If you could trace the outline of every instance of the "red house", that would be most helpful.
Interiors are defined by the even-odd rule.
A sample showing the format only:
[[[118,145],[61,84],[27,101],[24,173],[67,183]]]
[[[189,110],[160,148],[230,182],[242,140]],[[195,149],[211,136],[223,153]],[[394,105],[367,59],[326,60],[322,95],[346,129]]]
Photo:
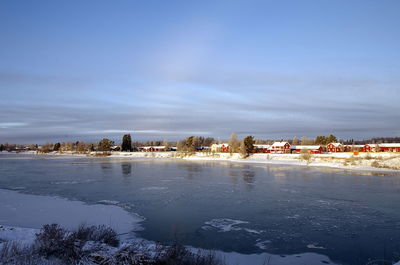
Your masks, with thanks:
[[[342,144],[340,143],[329,143],[327,146],[327,151],[330,152],[343,152],[344,150],[344,148]]]
[[[400,152],[400,143],[384,143],[382,144],[367,144],[363,147],[362,151],[365,152]]]
[[[291,146],[290,148],[292,152],[300,153],[301,150],[308,150],[310,153],[315,154],[319,154],[323,152],[323,147],[321,146],[312,146],[301,145],[297,146]]]
[[[272,146],[270,148],[270,152],[273,153],[290,153],[290,144],[287,142],[274,142]]]
[[[211,149],[212,152],[229,152],[229,144],[227,143],[223,143],[221,144],[212,144]]]
[[[143,147],[138,147],[138,150],[144,152],[161,152],[166,151],[166,147],[164,146],[141,146]]]
[[[254,151],[257,153],[270,153],[270,149],[271,145],[264,145],[258,144],[254,144]]]

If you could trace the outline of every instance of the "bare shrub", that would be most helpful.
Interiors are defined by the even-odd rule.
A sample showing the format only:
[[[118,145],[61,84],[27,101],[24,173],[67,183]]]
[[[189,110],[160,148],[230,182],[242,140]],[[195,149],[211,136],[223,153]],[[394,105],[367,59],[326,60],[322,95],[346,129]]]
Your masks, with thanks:
[[[17,242],[4,242],[0,247],[0,264],[9,265],[32,265],[36,264],[47,265],[56,265],[73,264],[82,265],[86,264],[129,265],[223,265],[224,263],[211,251],[199,251],[196,253],[179,244],[175,244],[171,246],[156,245],[156,247],[145,245],[139,243],[133,244],[128,244],[118,249],[111,248],[120,244],[116,233],[112,229],[105,226],[88,226],[82,225],[74,232],[70,232],[56,224],[43,225],[40,232],[36,234],[36,240],[34,244],[28,247]]]
[[[1,264],[11,261],[14,257],[19,256],[24,252],[24,251],[18,243],[13,241],[10,241],[3,243],[0,249],[0,264]]]
[[[380,168],[381,166],[379,162],[375,160],[375,162],[374,160],[371,164],[371,166],[376,168]]]
[[[352,155],[352,156],[346,159],[346,162],[351,164],[352,165],[356,165],[358,160],[359,160],[359,158]]]
[[[368,152],[364,157],[364,159],[369,160],[374,159],[372,157]]]
[[[97,152],[93,155],[96,157],[104,157],[112,155],[111,154],[111,152]]]
[[[48,257],[54,255],[56,256],[61,254],[65,245],[64,241],[67,236],[67,231],[59,226],[58,224],[46,224],[41,229],[40,233],[36,234],[36,244],[38,248],[40,254]]]
[[[111,228],[104,225],[101,225],[97,226],[93,226],[91,227],[92,231],[89,238],[87,239],[94,241],[100,242],[114,247],[118,247],[120,242],[117,233]]]
[[[88,226],[81,225],[76,232],[71,233],[62,228],[57,224],[53,224],[49,225],[44,225],[40,233],[36,234],[36,245],[39,254],[45,257],[56,257],[68,263],[79,260],[84,255],[82,248],[87,241],[93,241],[106,244],[115,247],[119,246],[119,241],[117,233],[112,229],[103,225],[86,227]]]
[[[300,149],[300,154],[299,159],[302,160],[306,161],[308,165],[311,161],[311,159],[312,157],[310,153],[307,149],[302,149],[301,151]]]
[[[117,252],[115,253],[114,258],[116,263],[119,264],[123,265],[127,264],[154,264],[151,262],[153,262],[152,258],[141,250],[140,251],[137,245],[131,245],[122,248]]]
[[[165,253],[159,259],[155,261],[154,265],[214,265],[223,265],[222,260],[217,257],[214,252],[208,251],[207,253],[199,251],[197,253],[193,253],[183,246],[178,244],[176,244],[166,249]]]

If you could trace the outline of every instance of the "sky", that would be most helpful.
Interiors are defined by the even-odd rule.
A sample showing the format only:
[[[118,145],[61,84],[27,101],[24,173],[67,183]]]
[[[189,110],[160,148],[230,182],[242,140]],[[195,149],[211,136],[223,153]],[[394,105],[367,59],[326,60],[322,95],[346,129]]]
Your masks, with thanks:
[[[38,1],[4,0],[0,4],[0,143],[37,143],[61,141],[97,141],[105,137],[118,140],[126,133],[131,133],[133,140],[175,140],[194,135],[227,139],[233,131],[240,136],[253,135],[257,138],[276,139],[333,134],[343,139],[363,139],[379,136],[400,136],[400,0],[348,0],[204,1],[144,1],[60,0]]]

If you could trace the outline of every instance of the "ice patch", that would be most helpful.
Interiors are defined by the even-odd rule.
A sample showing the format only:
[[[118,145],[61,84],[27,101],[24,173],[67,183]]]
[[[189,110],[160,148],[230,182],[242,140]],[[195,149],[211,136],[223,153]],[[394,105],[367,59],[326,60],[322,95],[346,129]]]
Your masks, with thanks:
[[[90,179],[86,179],[88,180],[78,181],[61,181],[51,182],[51,184],[58,185],[71,185],[80,184],[87,183],[95,181],[96,180]]]
[[[77,181],[60,181],[58,182],[52,182],[52,184],[59,185],[68,185],[75,184],[79,184],[79,182]]]
[[[255,246],[263,250],[266,250],[267,249],[267,245],[271,243],[271,241],[269,240],[263,240],[265,241],[260,241],[255,244]]]
[[[260,234],[266,231],[264,230],[258,230],[245,228],[243,230],[249,233]]]
[[[299,193],[299,191],[291,189],[281,189],[281,191],[291,193]]]
[[[314,249],[327,249],[321,246],[318,246],[318,243],[312,243],[314,244],[309,244],[308,243],[307,248]]]
[[[39,229],[22,228],[18,227],[14,227],[2,225],[0,225],[0,244],[1,246],[1,241],[12,241],[10,240],[17,241],[23,243],[29,244],[33,243],[33,242],[35,238],[35,233],[39,233]]]
[[[110,200],[101,200],[97,202],[99,203],[109,205],[117,205],[121,202],[118,201]]]
[[[205,224],[214,228],[218,229],[218,232],[221,232],[238,231],[243,229],[239,227],[235,227],[238,225],[250,223],[246,221],[237,220],[226,218],[221,218],[219,219],[213,219],[209,221],[206,221]]]
[[[12,187],[9,189],[14,190],[22,190],[26,189],[26,188],[22,186],[18,186],[16,187]]]
[[[165,190],[169,188],[166,187],[151,186],[150,187],[146,187],[140,189],[142,190],[146,190],[144,191],[151,190]]]
[[[204,223],[207,225],[200,227],[204,230],[209,230],[213,229],[213,228],[218,230],[218,232],[243,231],[255,234],[260,234],[266,231],[264,230],[259,230],[240,227],[237,226],[250,223],[247,221],[237,220],[226,218],[221,218],[219,219],[213,219]]]
[[[296,214],[295,215],[289,216],[285,216],[286,219],[296,219],[300,218],[300,215]]]

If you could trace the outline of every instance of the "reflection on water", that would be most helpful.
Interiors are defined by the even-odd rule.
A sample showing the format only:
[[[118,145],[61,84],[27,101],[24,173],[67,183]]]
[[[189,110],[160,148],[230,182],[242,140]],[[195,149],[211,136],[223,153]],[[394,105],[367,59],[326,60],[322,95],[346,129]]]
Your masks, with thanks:
[[[317,169],[291,166],[209,162],[171,161],[147,159],[139,160],[101,158],[57,159],[0,159],[0,188],[24,187],[24,192],[48,195],[56,195],[95,204],[100,201],[112,201],[130,211],[145,216],[144,230],[139,234],[147,239],[172,243],[178,233],[182,243],[203,248],[213,248],[244,253],[257,253],[265,251],[280,254],[289,254],[307,252],[318,252],[338,261],[349,264],[365,264],[369,258],[392,257],[400,250],[400,178],[398,173],[355,172],[326,168]]]
[[[132,173],[132,163],[128,163],[125,162],[121,163],[122,174],[126,176],[130,176]]]

